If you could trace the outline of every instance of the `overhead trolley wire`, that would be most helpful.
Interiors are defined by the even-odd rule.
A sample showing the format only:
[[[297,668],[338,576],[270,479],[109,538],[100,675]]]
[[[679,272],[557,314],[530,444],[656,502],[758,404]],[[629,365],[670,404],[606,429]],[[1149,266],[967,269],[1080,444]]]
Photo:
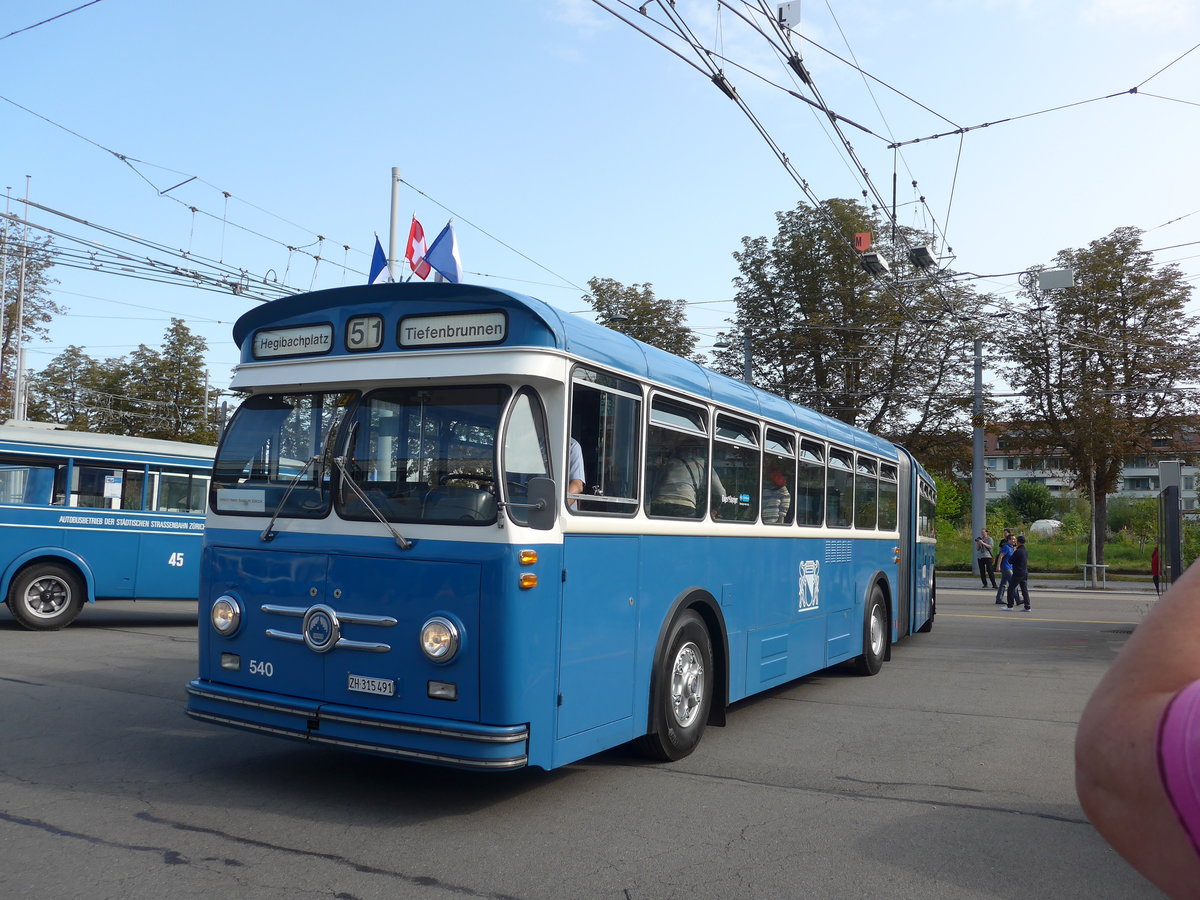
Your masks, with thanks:
[[[1198,43],[1145,79],[1136,86],[1135,91],[1177,63],[1200,47],[1200,43]]]
[[[101,0],[90,0],[81,5],[25,27],[18,29],[0,37],[0,40],[4,40],[34,29],[101,2]]]

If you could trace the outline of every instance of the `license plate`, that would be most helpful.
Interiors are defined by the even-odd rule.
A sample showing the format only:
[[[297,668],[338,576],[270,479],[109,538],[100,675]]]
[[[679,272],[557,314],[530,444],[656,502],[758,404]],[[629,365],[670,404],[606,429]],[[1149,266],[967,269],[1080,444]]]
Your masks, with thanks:
[[[385,696],[395,696],[395,680],[385,679],[348,674],[348,690],[363,693]]]

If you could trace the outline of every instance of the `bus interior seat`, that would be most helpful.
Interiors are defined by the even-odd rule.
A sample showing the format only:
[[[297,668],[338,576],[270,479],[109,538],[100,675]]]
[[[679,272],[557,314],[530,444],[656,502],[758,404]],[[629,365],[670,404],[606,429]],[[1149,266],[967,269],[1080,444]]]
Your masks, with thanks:
[[[453,484],[446,484],[429,491],[425,498],[424,519],[491,521],[495,516],[496,508],[495,497],[491,492],[472,486]]]

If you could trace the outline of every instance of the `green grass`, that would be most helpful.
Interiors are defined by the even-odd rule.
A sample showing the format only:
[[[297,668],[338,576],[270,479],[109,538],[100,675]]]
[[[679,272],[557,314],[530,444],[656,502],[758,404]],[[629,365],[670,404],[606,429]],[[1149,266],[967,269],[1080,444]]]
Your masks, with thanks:
[[[1066,536],[1045,537],[1027,535],[1030,571],[1035,574],[1054,573],[1082,575],[1082,564],[1087,561],[1087,538]],[[1118,535],[1105,545],[1104,554],[1108,578],[1118,575],[1149,577],[1152,544],[1142,545],[1139,541]],[[937,565],[939,570],[952,571],[974,571],[975,565],[973,536],[969,530],[942,525],[938,531]]]

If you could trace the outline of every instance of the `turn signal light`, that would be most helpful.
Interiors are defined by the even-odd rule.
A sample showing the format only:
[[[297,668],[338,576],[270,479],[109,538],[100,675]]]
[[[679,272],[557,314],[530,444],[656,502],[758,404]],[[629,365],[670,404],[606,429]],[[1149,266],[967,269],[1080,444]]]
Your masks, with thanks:
[[[538,582],[538,576],[533,573],[523,573],[518,580],[519,587],[524,590],[527,590],[537,586]]]
[[[518,558],[520,565],[527,566],[532,565],[537,563],[538,559],[537,550],[524,549],[524,550],[519,551]]]

